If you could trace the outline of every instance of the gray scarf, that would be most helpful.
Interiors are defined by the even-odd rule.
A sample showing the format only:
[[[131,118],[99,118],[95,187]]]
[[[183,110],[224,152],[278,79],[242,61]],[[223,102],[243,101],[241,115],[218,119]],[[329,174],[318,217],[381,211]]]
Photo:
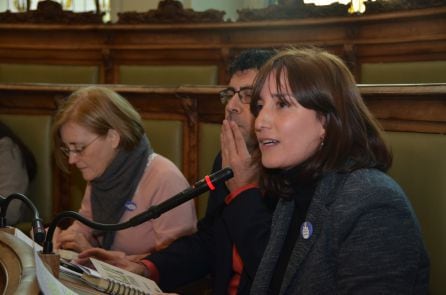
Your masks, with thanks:
[[[154,153],[146,136],[143,136],[137,146],[128,152],[122,148],[101,176],[91,181],[92,190],[91,193],[91,203],[94,221],[109,224],[115,224],[119,222],[125,210],[126,202],[132,199],[137,187],[146,167],[149,155]],[[99,236],[103,236],[102,248],[109,250],[114,240],[115,231],[95,231],[94,235]]]

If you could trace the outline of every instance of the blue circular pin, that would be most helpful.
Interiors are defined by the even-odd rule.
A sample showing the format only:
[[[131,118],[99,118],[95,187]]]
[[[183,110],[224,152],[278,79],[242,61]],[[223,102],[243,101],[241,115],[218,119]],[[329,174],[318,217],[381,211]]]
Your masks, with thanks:
[[[129,200],[127,202],[126,200],[125,207],[128,211],[134,211],[137,207],[136,203],[132,202],[134,201]]]
[[[304,240],[305,239],[309,239],[311,236],[313,232],[313,227],[311,223],[307,221],[303,222],[300,228],[301,234]]]

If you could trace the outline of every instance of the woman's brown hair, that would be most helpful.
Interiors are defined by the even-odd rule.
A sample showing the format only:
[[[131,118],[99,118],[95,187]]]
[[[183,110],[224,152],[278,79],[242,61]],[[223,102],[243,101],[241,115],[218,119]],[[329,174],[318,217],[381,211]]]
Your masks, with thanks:
[[[298,167],[299,176],[309,179],[315,179],[330,171],[347,172],[362,168],[374,168],[385,171],[392,165],[392,155],[383,138],[381,129],[363,101],[353,76],[343,61],[338,57],[321,49],[312,47],[299,49],[293,48],[282,50],[261,68],[255,80],[251,105],[251,110],[256,117],[257,113],[257,103],[259,99],[261,89],[270,75],[274,75],[280,92],[284,93],[290,91],[299,104],[308,109],[314,110],[324,123],[325,131],[325,137],[320,149],[310,158]],[[273,175],[277,175],[277,171],[265,169],[266,179]],[[280,81],[281,77],[286,77],[290,89],[283,89],[284,83]],[[273,178],[280,179],[281,175]],[[277,182],[274,187],[280,186]]]
[[[141,118],[139,114],[127,100],[113,90],[104,87],[92,86],[79,89],[72,93],[58,110],[54,118],[52,128],[52,133],[56,162],[64,171],[68,171],[66,158],[60,150],[59,147],[63,144],[60,135],[60,128],[69,121],[73,121],[90,131],[100,136],[105,136],[110,129],[116,130],[120,136],[120,147],[129,150],[135,147],[139,142],[144,134],[144,129],[142,125]]]

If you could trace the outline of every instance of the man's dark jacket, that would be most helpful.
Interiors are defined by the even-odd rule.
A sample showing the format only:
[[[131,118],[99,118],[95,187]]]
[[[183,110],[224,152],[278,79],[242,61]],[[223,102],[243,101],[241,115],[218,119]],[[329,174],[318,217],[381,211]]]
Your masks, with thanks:
[[[225,184],[216,184],[216,189],[210,192],[207,210],[205,217],[199,221],[197,233],[183,237],[175,241],[168,247],[147,257],[158,267],[160,278],[159,287],[165,291],[172,291],[178,287],[204,277],[210,274],[212,278],[212,294],[227,294],[230,280],[233,275],[232,266],[233,245],[235,245],[243,262],[243,270],[237,294],[248,294],[257,269],[269,237],[272,214],[274,207],[274,202],[264,197],[259,198],[259,188],[252,188],[244,192],[242,196],[234,199],[230,204],[226,205],[224,201],[229,192]],[[217,171],[221,169],[221,157],[219,153],[215,159],[212,171]]]

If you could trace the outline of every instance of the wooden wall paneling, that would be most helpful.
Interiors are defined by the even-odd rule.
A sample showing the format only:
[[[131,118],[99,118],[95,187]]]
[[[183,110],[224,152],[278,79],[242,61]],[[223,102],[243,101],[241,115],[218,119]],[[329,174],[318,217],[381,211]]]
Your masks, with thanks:
[[[188,96],[189,97],[193,97],[197,102],[196,106],[198,115],[198,119],[200,122],[213,123],[221,123],[224,117],[224,107],[221,103],[218,94],[218,92],[224,89],[224,86],[194,86],[181,86],[177,88],[177,95],[180,97]]]
[[[210,24],[187,24],[179,25],[177,24],[127,25],[114,24],[109,26],[109,30],[114,30],[113,46],[118,44],[122,47],[131,48],[139,48],[143,47],[155,49],[177,49],[175,48],[190,49],[215,48],[215,44],[222,44],[221,35],[215,30],[221,26]]]
[[[170,88],[118,85],[107,85],[127,98],[146,119],[177,120],[184,122],[183,127],[183,172],[191,183],[197,180],[199,176],[198,167],[199,152],[198,145],[200,138],[198,127],[200,123],[212,123],[219,124],[224,116],[224,108],[219,101],[217,94],[224,86],[182,86],[175,88]],[[367,104],[383,126],[386,131],[399,131],[446,134],[446,84],[421,84],[419,85],[360,85],[360,90]],[[56,109],[57,102],[82,85],[8,84],[0,84],[0,114],[52,114]],[[69,208],[69,196],[70,178],[54,166],[52,173],[54,177],[53,183],[54,187],[53,193],[54,213]]]
[[[199,141],[198,120],[197,104],[196,100],[188,96],[182,96],[176,95],[181,100],[181,104],[184,110],[185,114],[187,118],[187,124],[184,125],[184,132],[185,136],[183,142],[183,166],[188,179],[191,184],[195,183],[199,178],[199,170],[198,155],[199,151],[198,146]]]
[[[369,108],[381,123],[386,131],[401,131],[446,134],[446,84],[425,84],[423,85],[407,85],[389,86],[383,85],[377,86],[361,86],[361,92]]]
[[[446,7],[438,7],[357,16],[308,18],[298,19],[239,22],[167,24],[74,24],[67,25],[57,24],[0,24],[0,62],[46,63],[57,64],[101,64],[100,81],[108,83],[115,83],[119,80],[117,69],[121,64],[172,65],[192,65],[215,64],[219,66],[219,83],[226,83],[227,77],[223,76],[229,57],[243,49],[255,47],[271,47],[278,48],[291,45],[316,45],[324,47],[348,59],[356,75],[362,62],[416,61],[421,60],[446,60]]]
[[[418,42],[415,44],[411,42],[388,44],[385,45],[386,55],[381,54],[382,45],[373,44],[369,44],[366,46],[360,46],[358,49],[358,55],[360,59],[360,63],[369,63],[392,62],[402,62],[425,61],[433,61],[446,60],[446,41],[427,40]]]
[[[113,56],[116,63],[124,65],[140,64],[143,65],[214,65],[221,61],[220,51],[214,49],[210,50],[200,49],[166,48],[148,48],[141,46],[138,48],[113,48]]]

